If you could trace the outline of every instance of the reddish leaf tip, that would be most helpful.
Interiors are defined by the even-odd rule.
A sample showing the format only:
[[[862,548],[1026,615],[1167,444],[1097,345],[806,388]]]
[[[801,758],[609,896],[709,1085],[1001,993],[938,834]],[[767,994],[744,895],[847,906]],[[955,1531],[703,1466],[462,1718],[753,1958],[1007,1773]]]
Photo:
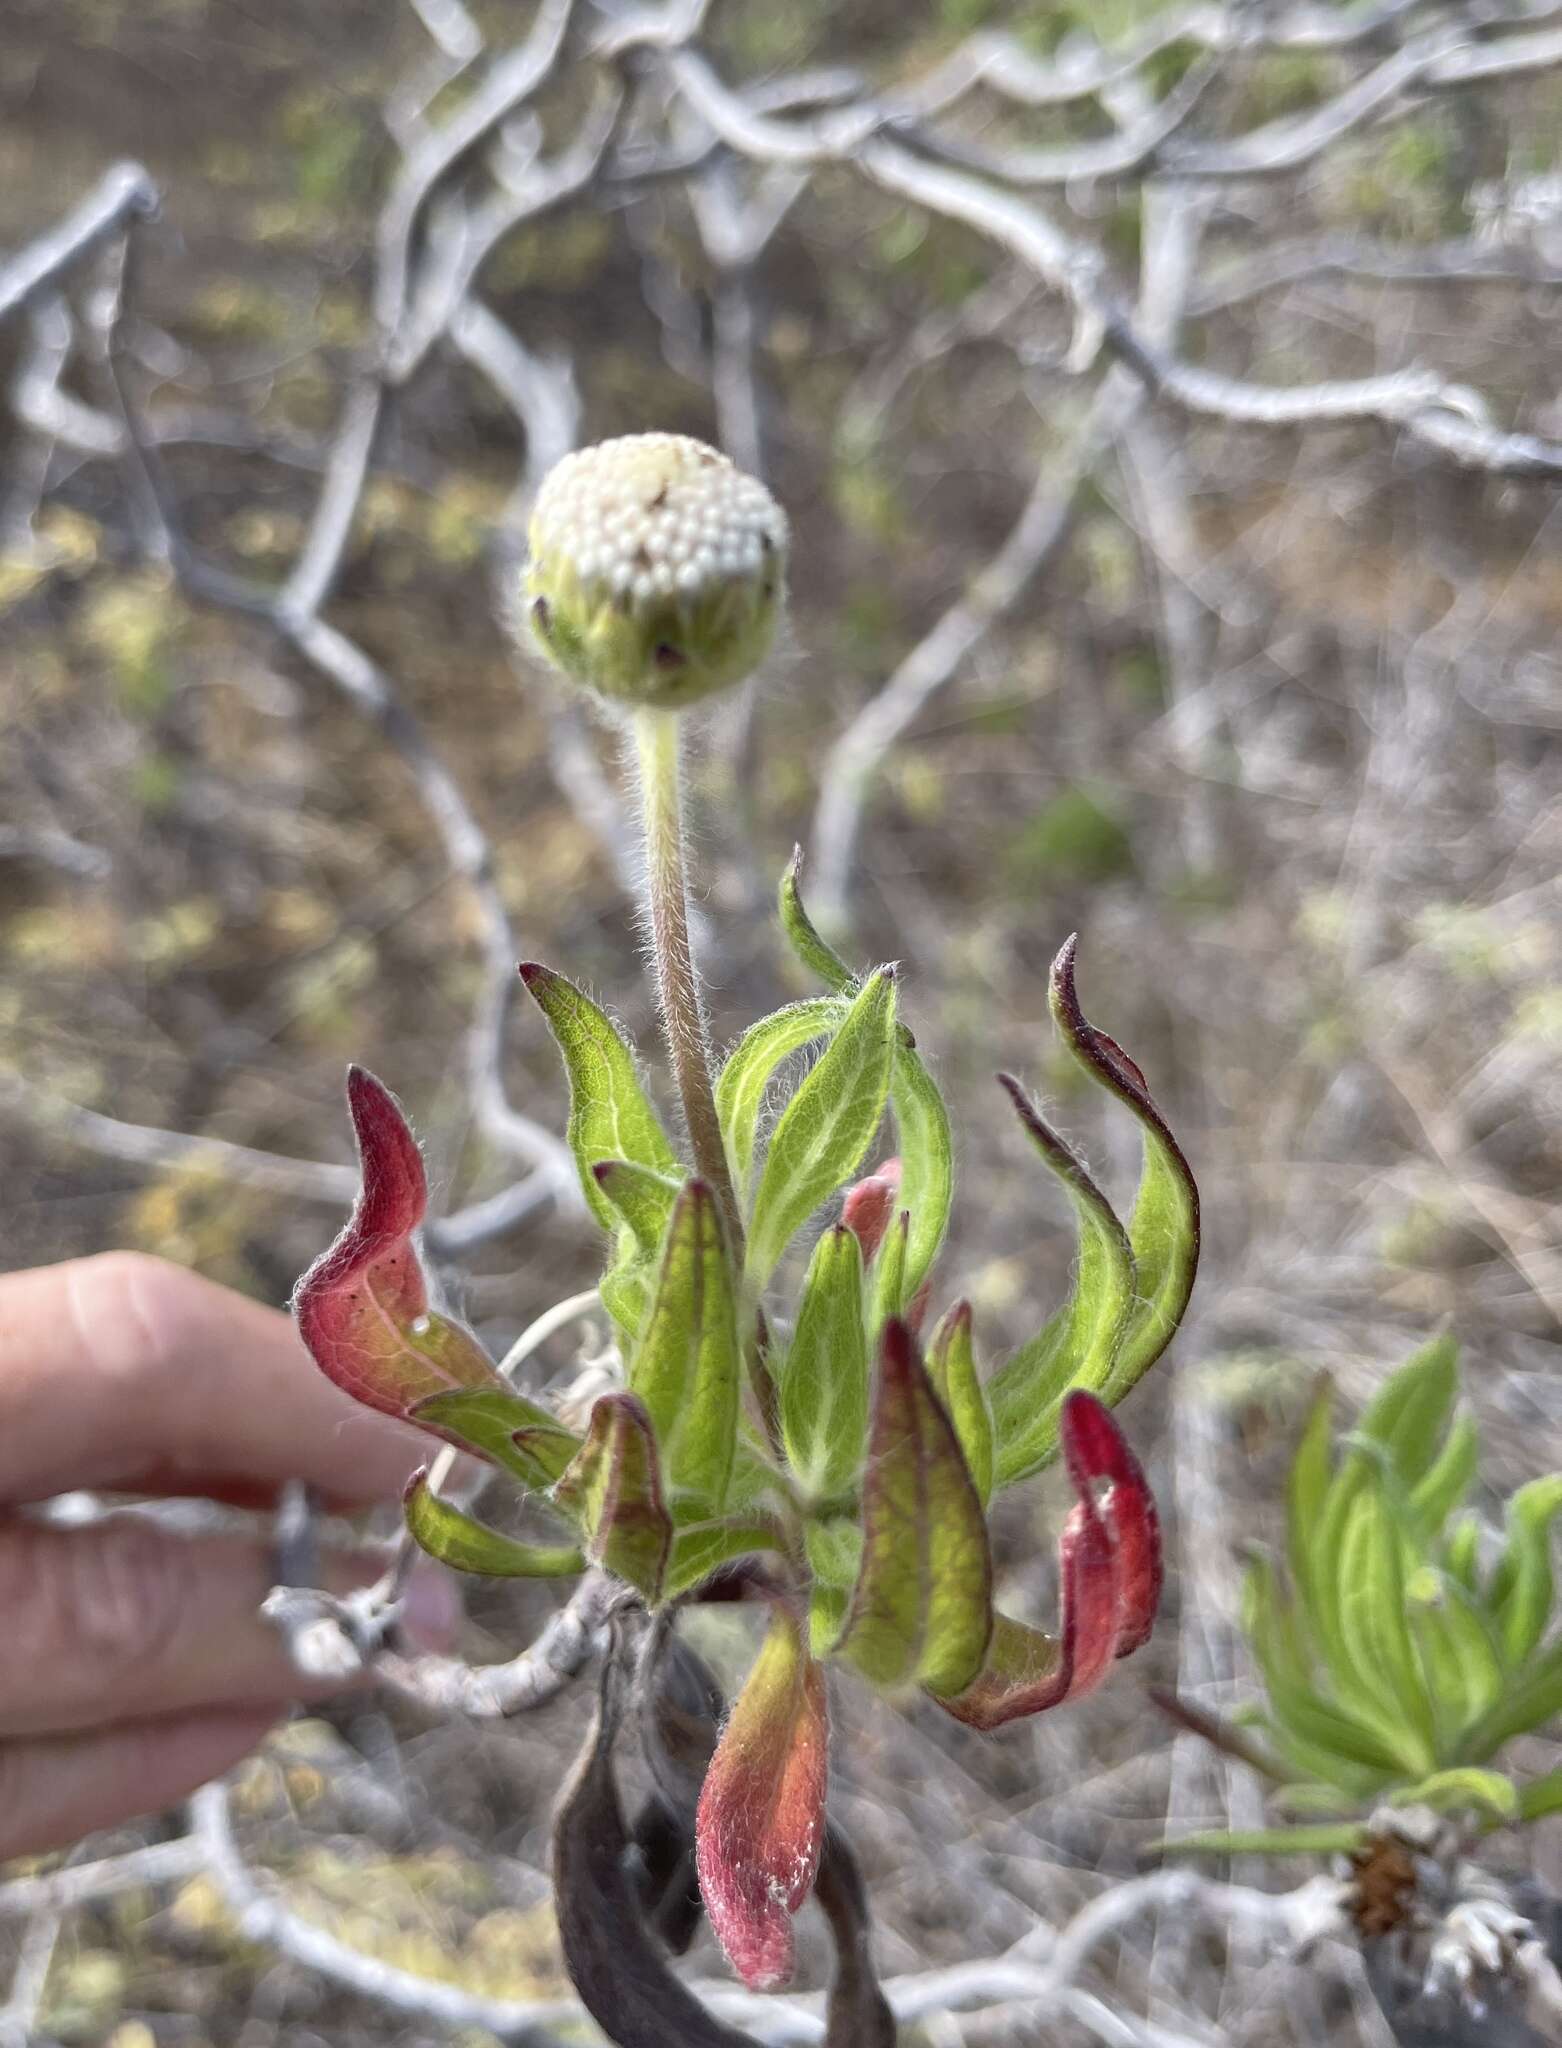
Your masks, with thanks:
[[[1082,1491],[1098,1480],[1117,1481],[1128,1478],[1131,1470],[1142,1480],[1142,1475],[1112,1414],[1099,1398],[1085,1389],[1075,1388],[1064,1397],[1060,1418],[1060,1436],[1066,1464],[1076,1488]]]
[[[892,1157],[872,1173],[854,1183],[848,1190],[842,1208],[841,1223],[857,1237],[865,1264],[871,1262],[882,1241],[901,1180],[901,1161]]]
[[[822,1667],[807,1654],[798,1618],[777,1602],[771,1628],[719,1742],[700,1796],[696,1826],[696,1862],[701,1890],[715,1933],[744,1982],[754,1989],[777,1989],[791,1974],[794,1946],[791,1918],[812,1890],[824,1841],[828,1722]]]
[[[881,1368],[896,1377],[909,1377],[918,1362],[918,1352],[915,1338],[907,1322],[897,1315],[886,1319],[881,1338],[880,1349]]]

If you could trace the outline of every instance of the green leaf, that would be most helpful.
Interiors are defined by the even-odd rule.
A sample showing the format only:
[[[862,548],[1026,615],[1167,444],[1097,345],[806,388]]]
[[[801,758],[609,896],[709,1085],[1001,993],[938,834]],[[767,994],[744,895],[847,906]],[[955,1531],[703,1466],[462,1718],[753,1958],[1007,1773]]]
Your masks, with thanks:
[[[1291,1815],[1320,1814],[1338,1814],[1343,1804],[1360,1802],[1343,1800],[1339,1785],[1298,1781],[1278,1784],[1269,1796],[1269,1803],[1275,1810]]]
[[[991,1568],[984,1513],[950,1421],[938,1400],[906,1325],[891,1320],[881,1342],[862,1498],[863,1551],[860,1569],[837,1650],[872,1682],[887,1689],[919,1682],[938,1694],[957,1695],[980,1673],[992,1631]]]
[[[1463,1503],[1476,1476],[1480,1446],[1479,1430],[1472,1416],[1464,1415],[1456,1419],[1435,1459],[1410,1489],[1410,1509],[1428,1540],[1435,1541],[1452,1513]]]
[[[1465,1513],[1448,1533],[1444,1555],[1444,1570],[1473,1597],[1479,1597],[1479,1553],[1481,1526],[1479,1519],[1472,1513]]]
[[[1505,1743],[1522,1734],[1537,1732],[1562,1711],[1562,1643],[1536,1654],[1525,1667],[1508,1678],[1502,1697],[1468,1736],[1464,1745],[1467,1755],[1483,1758],[1495,1754]]]
[[[779,886],[779,913],[783,932],[801,964],[827,987],[839,994],[849,993],[856,988],[856,977],[815,928],[802,902],[798,884],[804,856],[801,847],[796,847]]]
[[[1288,1535],[1287,1554],[1291,1575],[1305,1612],[1316,1614],[1317,1597],[1315,1549],[1330,1485],[1332,1462],[1332,1389],[1326,1381],[1318,1390],[1288,1475],[1287,1498]]]
[[[1347,1628],[1343,1612],[1352,1587],[1344,1559],[1346,1537],[1352,1525],[1359,1496],[1367,1485],[1381,1486],[1379,1475],[1367,1457],[1359,1453],[1346,1458],[1331,1480],[1310,1549],[1312,1605],[1308,1615],[1322,1652],[1322,1660],[1341,1709],[1379,1735],[1398,1759],[1397,1770],[1423,1773],[1432,1767],[1424,1745],[1414,1740],[1384,1679],[1371,1644],[1370,1625]]]
[[[1465,1731],[1489,1711],[1500,1695],[1504,1681],[1503,1666],[1490,1630],[1470,1595],[1457,1581],[1429,1568],[1407,1580],[1407,1612],[1428,1678],[1438,1725],[1438,1750],[1450,1757],[1460,1751]]]
[[[1408,1626],[1400,1544],[1380,1481],[1371,1473],[1356,1494],[1346,1526],[1341,1550],[1339,1614],[1342,1638],[1358,1672],[1377,1697],[1382,1710],[1403,1717],[1403,1752],[1424,1773],[1435,1763],[1435,1730],[1431,1702]]]
[[[953,1145],[946,1105],[907,1029],[899,1028],[890,1086],[903,1170],[901,1199],[912,1215],[907,1274],[908,1298],[914,1296],[928,1275],[946,1233],[953,1197]],[[803,856],[798,847],[781,883],[779,909],[784,932],[801,963],[838,997],[856,994],[860,979],[820,936],[803,906],[798,885]]]
[[[1487,1601],[1495,1616],[1499,1642],[1510,1667],[1522,1664],[1540,1643],[1551,1615],[1554,1589],[1550,1555],[1551,1525],[1562,1509],[1562,1474],[1554,1474],[1521,1486],[1509,1499],[1506,1518],[1507,1542],[1493,1575]]]
[[[1392,1733],[1325,1696],[1318,1689],[1315,1659],[1280,1591],[1271,1563],[1261,1556],[1251,1561],[1243,1585],[1243,1625],[1268,1694],[1276,1740],[1285,1744],[1292,1762],[1309,1775],[1358,1791],[1387,1775],[1402,1775],[1405,1765]]]
[[[642,1252],[629,1226],[621,1227],[613,1259],[599,1280],[598,1289],[603,1305],[618,1327],[624,1349],[631,1352],[643,1327],[657,1268],[656,1260]]]
[[[565,1062],[570,1086],[570,1108],[566,1136],[576,1159],[587,1204],[605,1230],[616,1231],[620,1214],[599,1186],[592,1169],[601,1160],[621,1160],[665,1174],[680,1174],[678,1158],[641,1084],[633,1054],[604,1012],[570,981],[537,963],[524,963],[520,970],[523,981],[544,1015]]]
[[[809,1519],[804,1526],[805,1546],[814,1581],[810,1596],[809,1623],[812,1654],[826,1656],[840,1637],[861,1565],[864,1535],[858,1522],[837,1517],[824,1520]]]
[[[652,1256],[659,1251],[671,1212],[681,1188],[680,1180],[624,1159],[598,1160],[591,1169],[597,1185],[631,1233],[638,1252]]]
[[[662,1451],[667,1485],[674,1500],[687,1495],[713,1511],[725,1503],[734,1458],[741,1393],[741,1366],[733,1277],[717,1200],[704,1182],[690,1180],[674,1204],[655,1290],[629,1373],[630,1388],[644,1403]]]
[[[930,1272],[946,1232],[953,1201],[953,1144],[947,1109],[941,1093],[918,1053],[902,1039],[895,1048],[890,1088],[890,1101],[896,1122],[902,1175],[899,1199],[911,1217],[906,1259],[905,1302],[908,1306]]]
[[[1519,1818],[1526,1822],[1545,1817],[1562,1810],[1562,1770],[1556,1770],[1530,1782],[1521,1789],[1519,1796]]]
[[[1086,1022],[1077,998],[1074,973],[1077,940],[1070,937],[1055,959],[1049,991],[1054,1018],[1069,1049],[1091,1077],[1127,1106],[1142,1126],[1143,1160],[1140,1181],[1127,1232],[1136,1267],[1136,1300],[1108,1386],[1098,1390],[1109,1405],[1116,1405],[1163,1352],[1178,1327],[1193,1287],[1200,1247],[1199,1196],[1189,1165],[1147,1088],[1142,1072],[1115,1041]]]
[[[496,1577],[555,1577],[576,1575],[584,1569],[585,1559],[575,1546],[535,1546],[502,1535],[471,1518],[430,1490],[426,1469],[416,1474],[408,1489],[404,1505],[406,1525],[415,1542],[430,1555],[455,1569]]]
[[[631,1352],[643,1327],[668,1220],[680,1189],[679,1181],[626,1161],[601,1161],[592,1168],[598,1185],[622,1219],[614,1255],[599,1284],[601,1299],[622,1334],[624,1350]]]
[[[985,1508],[992,1494],[995,1463],[995,1443],[992,1411],[977,1368],[972,1337],[971,1303],[961,1300],[946,1313],[932,1335],[927,1360],[929,1377],[952,1422],[979,1498]]]
[[[822,1583],[850,1591],[860,1574],[863,1546],[863,1531],[858,1521],[842,1515],[831,1515],[818,1518],[810,1517],[805,1524],[805,1542],[811,1570]]]
[[[512,1390],[488,1389],[446,1391],[423,1399],[410,1412],[410,1419],[507,1471],[529,1489],[547,1490],[579,1450],[580,1438],[547,1411]]]
[[[1321,1802],[1328,1810],[1363,1805],[1378,1794],[1385,1783],[1404,1777],[1402,1766],[1388,1772],[1359,1764],[1344,1756],[1338,1749],[1307,1741],[1289,1721],[1263,1724],[1278,1759],[1299,1773],[1313,1789],[1309,1796],[1314,1804]],[[1288,1810],[1301,1810],[1299,1787],[1286,1786]]]
[[[1051,1462],[1057,1451],[1062,1400],[1075,1385],[1103,1395],[1113,1381],[1123,1338],[1132,1316],[1136,1287],[1134,1258],[1127,1236],[1110,1205],[1070,1147],[1043,1121],[1015,1080],[1000,1076],[1029,1137],[1068,1195],[1075,1216],[1079,1247],[1070,1299],[1036,1337],[1009,1358],[989,1385],[997,1449],[997,1485],[1014,1485]]]
[[[594,1403],[583,1448],[553,1489],[554,1503],[582,1529],[589,1558],[635,1587],[653,1605],[659,1600],[673,1540],[673,1526],[663,1498],[656,1439],[646,1407],[631,1393],[604,1394]]]
[[[861,1468],[868,1431],[868,1357],[863,1317],[863,1267],[858,1239],[842,1224],[825,1232],[814,1248],[799,1304],[796,1325],[779,1381],[780,1418],[788,1462],[805,1489],[815,1497],[826,1497],[853,1487]]]
[[[1203,1831],[1155,1844],[1155,1852],[1164,1856],[1216,1854],[1220,1855],[1289,1855],[1308,1856],[1350,1853],[1368,1839],[1369,1829],[1361,1823],[1341,1823],[1276,1829]]]
[[[1449,1423],[1458,1390],[1458,1346],[1451,1336],[1442,1335],[1425,1346],[1391,1376],[1362,1413],[1356,1433],[1383,1445],[1403,1486],[1412,1487],[1426,1474]]]
[[[694,1522],[675,1529],[671,1559],[666,1569],[661,1598],[669,1601],[696,1586],[725,1565],[758,1552],[784,1550],[784,1542],[778,1525],[766,1516],[755,1514]]]
[[[1518,1819],[1520,1810],[1519,1792],[1511,1780],[1500,1773],[1468,1767],[1455,1767],[1431,1774],[1416,1784],[1399,1788],[1390,1795],[1390,1806],[1425,1805],[1443,1813],[1470,1809],[1486,1812],[1503,1821]]]
[[[891,1217],[870,1269],[869,1286],[871,1301],[868,1313],[868,1330],[874,1344],[888,1319],[907,1312],[907,1265],[911,1218],[909,1210],[898,1206]]]
[[[832,1042],[790,1100],[770,1140],[754,1205],[749,1247],[749,1267],[756,1287],[764,1286],[797,1230],[856,1172],[881,1121],[888,1094],[895,1027],[895,970],[886,966],[868,979]]]
[[[715,1086],[716,1109],[735,1187],[741,1192],[747,1188],[751,1175],[760,1119],[771,1080],[780,1063],[804,1047],[834,1033],[847,1014],[849,1005],[837,997],[820,997],[794,1003],[757,1022],[742,1035],[725,1062]]]

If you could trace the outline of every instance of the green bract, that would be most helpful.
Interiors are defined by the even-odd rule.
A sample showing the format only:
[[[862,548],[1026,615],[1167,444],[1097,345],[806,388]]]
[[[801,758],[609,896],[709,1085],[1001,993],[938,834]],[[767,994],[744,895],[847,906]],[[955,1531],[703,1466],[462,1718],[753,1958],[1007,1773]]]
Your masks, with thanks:
[[[1243,1622],[1266,1695],[1239,1736],[1241,1751],[1273,1780],[1276,1807],[1346,1816],[1334,1830],[1277,1829],[1260,1838],[1207,1833],[1167,1845],[1182,1850],[1348,1848],[1366,1835],[1365,1815],[1381,1803],[1465,1810],[1480,1824],[1499,1824],[1553,1810],[1562,1788],[1548,1777],[1524,1787],[1495,1766],[1504,1745],[1562,1713],[1562,1642],[1556,1634],[1549,1531],[1562,1509],[1562,1474],[1520,1487],[1507,1504],[1505,1541],[1483,1568],[1480,1524],[1464,1505],[1476,1478],[1479,1444],[1474,1419],[1458,1412],[1458,1354],[1451,1339],[1440,1336],[1393,1373],[1349,1433],[1337,1433],[1328,1387],[1314,1401],[1290,1470],[1285,1575],[1263,1556],[1249,1565]]]

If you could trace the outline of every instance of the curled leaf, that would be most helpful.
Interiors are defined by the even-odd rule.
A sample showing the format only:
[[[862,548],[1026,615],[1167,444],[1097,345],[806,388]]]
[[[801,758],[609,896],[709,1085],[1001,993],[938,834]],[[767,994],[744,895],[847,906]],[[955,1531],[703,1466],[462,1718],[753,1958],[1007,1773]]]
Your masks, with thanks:
[[[816,929],[802,901],[800,890],[800,875],[804,858],[802,848],[798,845],[783,876],[779,891],[779,914],[784,934],[801,964],[828,988],[839,994],[850,993],[857,985],[852,971]]]
[[[958,1693],[980,1671],[991,1630],[991,1566],[984,1512],[951,1422],[933,1389],[914,1338],[904,1322],[891,1318],[881,1338],[862,1497],[863,1542],[860,1567],[837,1650],[876,1685],[889,1688],[916,1682],[940,1693]]]
[[[409,1412],[409,1419],[509,1473],[530,1489],[545,1490],[557,1479],[579,1449],[580,1438],[543,1409],[503,1384],[497,1386],[455,1390],[424,1397]]]
[[[415,1474],[406,1491],[404,1511],[408,1531],[423,1550],[451,1568],[482,1575],[511,1578],[573,1576],[584,1569],[585,1560],[575,1546],[539,1546],[515,1540],[478,1522],[431,1490],[426,1468]]]
[[[602,1395],[593,1406],[584,1445],[553,1489],[554,1504],[582,1529],[590,1559],[631,1584],[653,1605],[660,1597],[673,1539],[672,1522],[663,1500],[655,1434],[644,1405],[631,1392]]]
[[[1114,1655],[1120,1659],[1142,1646],[1149,1637],[1163,1588],[1163,1558],[1156,1504],[1142,1468],[1115,1419],[1103,1404],[1087,1395],[1069,1399],[1065,1429],[1065,1457],[1070,1475],[1081,1496],[1093,1489],[1112,1538],[1118,1588],[1117,1640]]]
[[[1104,1398],[1113,1407],[1159,1357],[1174,1335],[1191,1294],[1200,1251],[1199,1195],[1189,1164],[1148,1090],[1142,1071],[1114,1040],[1088,1023],[1079,1004],[1075,983],[1076,937],[1071,937],[1059,952],[1050,974],[1053,1016],[1071,1052],[1094,1078],[1126,1105],[1141,1124],[1144,1164],[1127,1230],[1136,1265],[1137,1291],[1132,1315]]]
[[[754,1989],[771,1989],[785,1982],[791,1973],[794,1948],[791,1920],[812,1889],[824,1838],[828,1732],[823,1668],[809,1656],[800,1621],[787,1605],[777,1603],[767,1636],[719,1741],[700,1796],[696,1825],[696,1854],[701,1890],[714,1932],[744,1982]]]
[[[1073,1385],[1101,1393],[1110,1387],[1134,1309],[1137,1280],[1133,1248],[1111,1205],[1069,1145],[1046,1124],[1012,1076],[999,1076],[1029,1137],[1064,1189],[1074,1212],[1079,1248],[1070,1298],[1035,1338],[1021,1348],[994,1376],[989,1390],[995,1422],[998,1485],[1010,1485],[1044,1467],[1056,1455],[1062,1402]]]
[[[1078,1497],[1059,1538],[1060,1630],[1056,1638],[999,1615],[981,1674],[957,1696],[935,1694],[951,1716],[984,1732],[1087,1695],[1104,1680],[1114,1659],[1141,1645],[1147,1634],[1161,1586],[1161,1557],[1155,1508],[1142,1472],[1111,1415],[1095,1397],[1078,1390],[1063,1403],[1061,1430],[1064,1458]]]
[[[462,1325],[430,1308],[427,1280],[412,1239],[427,1213],[427,1184],[417,1143],[394,1097],[372,1074],[354,1065],[348,1073],[348,1102],[361,1164],[362,1187],[347,1224],[332,1246],[306,1272],[294,1292],[293,1309],[301,1336],[319,1368],[346,1393],[381,1412],[409,1419],[420,1400],[454,1389],[506,1388],[475,1336]]]

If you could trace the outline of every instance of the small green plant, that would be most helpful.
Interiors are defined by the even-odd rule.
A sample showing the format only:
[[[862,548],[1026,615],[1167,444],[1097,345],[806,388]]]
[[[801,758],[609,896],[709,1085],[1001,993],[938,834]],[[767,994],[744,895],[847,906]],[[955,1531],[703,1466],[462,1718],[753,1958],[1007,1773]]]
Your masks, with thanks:
[[[1215,1831],[1170,1844],[1183,1851],[1349,1851],[1369,1841],[1373,1808],[1417,1806],[1472,1816],[1478,1829],[1534,1819],[1562,1808],[1562,1771],[1523,1782],[1499,1767],[1505,1747],[1562,1713],[1562,1636],[1557,1633],[1549,1532],[1562,1507],[1562,1473],[1532,1481],[1510,1496],[1500,1539],[1467,1504],[1478,1473],[1480,1446],[1475,1420],[1459,1406],[1457,1346],[1445,1335],[1427,1345],[1385,1383],[1349,1433],[1336,1435],[1332,1390],[1323,1387],[1314,1402],[1290,1471],[1285,1573],[1261,1555],[1248,1566],[1243,1624],[1265,1693],[1231,1743],[1272,1781],[1277,1809],[1339,1818],[1245,1835]]]
[[[815,1884],[850,1888],[827,1816],[826,1658],[891,1696],[921,1692],[983,1731],[1089,1693],[1149,1634],[1162,1580],[1158,1524],[1145,1478],[1110,1412],[1165,1350],[1189,1300],[1199,1247],[1197,1189],[1136,1064],[1082,1014],[1070,940],[1052,968],[1052,1014],[1067,1051],[1140,1124],[1144,1165],[1128,1226],[1014,1080],[1002,1078],[1023,1127],[1071,1203],[1080,1241],[1070,1297],[1030,1341],[984,1378],[967,1302],[956,1298],[923,1338],[954,1189],[953,1140],[941,1094],[902,1019],[896,969],[850,970],[808,919],[794,861],[780,887],[781,928],[821,990],[752,1024],[715,1068],[689,946],[678,795],[678,707],[756,660],[775,625],[786,527],[765,492],[699,445],[657,435],[585,451],[538,500],[527,612],[544,653],[632,717],[639,747],[653,960],[685,1137],[663,1123],[629,1046],[602,1007],[560,974],[533,963],[519,971],[561,1054],[569,1085],[568,1140],[606,1250],[599,1297],[616,1330],[623,1384],[599,1397],[579,1432],[504,1381],[469,1330],[436,1308],[414,1242],[428,1199],[419,1148],[390,1092],[356,1068],[347,1088],[364,1180],[348,1227],[298,1285],[295,1312],[317,1364],[346,1391],[488,1461],[525,1489],[554,1535],[525,1543],[476,1522],[418,1478],[405,1505],[416,1542],[453,1566],[497,1576],[563,1577],[602,1567],[663,1621],[687,1600],[742,1597],[766,1604],[770,1628],[699,1789],[692,1850],[705,1912],[739,1972],[754,1987],[780,1983],[792,1965],[791,1918]],[[1077,1497],[1060,1537],[1061,1626],[1054,1636],[994,1612],[987,1514],[991,1498],[1061,1457]],[[588,2007],[615,2039],[631,2040],[598,1931],[561,1911],[565,1951]],[[805,1048],[815,1056],[771,1120],[770,1100]],[[886,1113],[896,1127],[897,1156],[872,1166]],[[620,1878],[603,1868],[602,1901]]]

